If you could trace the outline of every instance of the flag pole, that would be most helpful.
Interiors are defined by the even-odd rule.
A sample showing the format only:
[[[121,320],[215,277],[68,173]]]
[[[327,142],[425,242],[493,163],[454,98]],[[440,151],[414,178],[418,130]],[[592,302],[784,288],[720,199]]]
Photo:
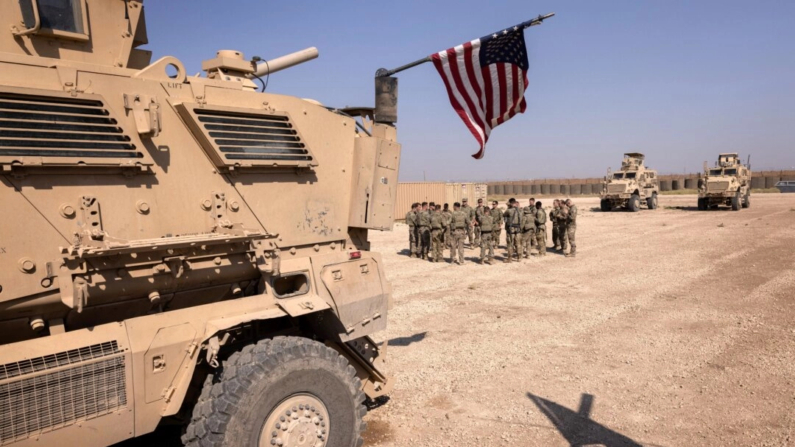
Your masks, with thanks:
[[[390,70],[383,68],[378,69],[375,75],[377,77],[387,77],[422,64],[431,61],[431,56],[426,56],[426,57]],[[511,28],[518,28],[525,29],[532,26],[539,25],[546,19],[553,17],[556,13],[548,13],[550,14],[540,15],[533,19],[521,23]]]

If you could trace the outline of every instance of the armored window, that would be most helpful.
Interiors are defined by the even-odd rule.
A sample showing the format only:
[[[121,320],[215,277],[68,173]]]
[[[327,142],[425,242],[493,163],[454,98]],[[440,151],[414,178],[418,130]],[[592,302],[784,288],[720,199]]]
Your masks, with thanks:
[[[622,179],[623,177],[623,173],[615,173],[613,176],[614,179]]]
[[[737,173],[737,169],[735,168],[731,168],[733,169],[727,169],[723,172],[727,175],[736,175]]]
[[[80,94],[73,96],[69,93],[7,87],[0,89],[0,167],[4,170],[19,168],[112,166],[138,168],[153,165],[152,161],[137,141],[127,134],[102,97],[98,95]]]
[[[720,169],[712,169],[709,171],[709,175],[722,175],[722,170]]]
[[[79,40],[88,40],[88,29],[86,25],[87,17],[86,13],[85,0],[20,0],[20,6],[25,24],[28,29],[38,28],[35,32],[40,34]]]
[[[226,170],[256,168],[310,168],[317,165],[315,158],[289,115],[285,113],[223,107],[202,107],[197,104],[182,103],[174,105],[203,148],[218,167]]]
[[[630,179],[634,179],[636,177],[636,173],[634,172],[630,172],[626,173],[626,178]]]

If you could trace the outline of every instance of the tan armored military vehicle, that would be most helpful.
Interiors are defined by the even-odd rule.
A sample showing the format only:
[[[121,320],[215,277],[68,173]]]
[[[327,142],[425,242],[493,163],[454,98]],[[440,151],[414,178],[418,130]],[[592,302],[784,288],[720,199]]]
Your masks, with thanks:
[[[639,211],[642,205],[650,209],[657,209],[658,205],[659,183],[657,172],[644,166],[644,155],[640,153],[625,153],[620,170],[614,173],[610,168],[604,180],[601,198],[601,211],[610,211],[620,207],[635,211]]]
[[[698,210],[705,210],[723,205],[729,206],[736,211],[750,206],[750,192],[751,180],[750,157],[746,166],[742,164],[737,153],[722,153],[713,168],[709,168],[705,160],[703,176],[699,179]]]
[[[184,424],[186,445],[359,446],[365,396],[383,396],[393,384],[384,371],[385,349],[369,336],[386,328],[391,292],[379,254],[369,251],[368,230],[390,230],[400,153],[391,109],[334,110],[309,100],[261,92],[252,80],[313,58],[318,51],[311,49],[258,64],[237,51],[223,51],[203,62],[204,76],[187,76],[183,64],[173,56],[150,61],[143,8],[140,0],[22,0],[0,2],[0,171],[0,199],[4,217],[0,225],[0,445],[104,446],[151,432],[160,424]],[[378,91],[382,103],[396,105],[396,92],[388,83]]]

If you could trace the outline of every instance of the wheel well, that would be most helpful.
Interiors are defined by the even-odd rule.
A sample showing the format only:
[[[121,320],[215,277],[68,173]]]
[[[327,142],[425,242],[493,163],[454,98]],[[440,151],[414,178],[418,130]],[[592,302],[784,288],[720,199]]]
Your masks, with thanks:
[[[264,339],[284,335],[303,336],[307,338],[314,338],[305,332],[299,318],[296,319],[285,317],[251,321],[219,331],[213,335],[220,341],[220,348],[215,358],[222,365],[233,354],[248,344]],[[209,365],[207,356],[209,344],[203,342],[194,360],[196,364],[191,376],[185,396],[176,414],[162,419],[160,425],[177,423],[182,424],[190,421],[193,409],[200,396],[203,385],[207,377],[221,371],[221,367],[215,368]]]

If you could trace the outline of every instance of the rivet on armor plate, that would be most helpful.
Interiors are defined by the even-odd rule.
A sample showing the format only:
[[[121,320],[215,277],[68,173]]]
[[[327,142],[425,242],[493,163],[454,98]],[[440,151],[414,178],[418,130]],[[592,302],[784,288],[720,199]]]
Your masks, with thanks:
[[[228,205],[230,210],[236,212],[238,211],[240,207],[238,202],[236,201],[232,201],[228,203]]]
[[[314,248],[314,251],[318,252],[320,250],[320,246],[317,244],[315,244],[313,248]]]
[[[149,293],[148,297],[151,303],[155,303],[159,302],[161,297],[159,293],[160,292],[154,291],[150,293]]]
[[[205,211],[210,210],[210,209],[212,205],[212,201],[209,199],[203,199],[201,202],[201,208],[205,210]]]
[[[330,245],[331,250],[332,249],[336,249],[336,245],[333,241]]]
[[[290,254],[295,255],[297,250],[295,249],[297,248],[293,247],[290,250]]]
[[[146,201],[140,200],[136,202],[136,210],[141,214],[148,214],[150,210],[150,206],[149,205]]]
[[[19,267],[22,272],[27,273],[32,273],[36,270],[36,265],[32,259],[28,258],[21,258],[18,262]]]
[[[214,262],[216,265],[220,265],[221,263],[221,259],[220,257],[216,257],[214,258]]]
[[[30,326],[33,331],[37,332],[45,328],[45,323],[41,317],[35,317],[30,319]]]
[[[66,204],[62,204],[60,207],[59,211],[62,217],[70,219],[74,217],[75,217],[75,209],[72,205]]]

